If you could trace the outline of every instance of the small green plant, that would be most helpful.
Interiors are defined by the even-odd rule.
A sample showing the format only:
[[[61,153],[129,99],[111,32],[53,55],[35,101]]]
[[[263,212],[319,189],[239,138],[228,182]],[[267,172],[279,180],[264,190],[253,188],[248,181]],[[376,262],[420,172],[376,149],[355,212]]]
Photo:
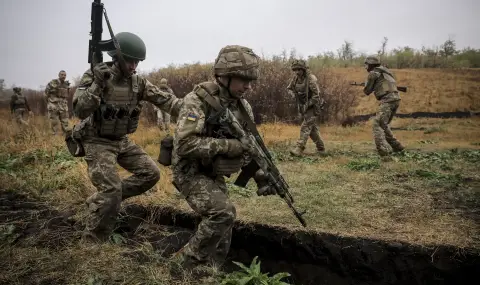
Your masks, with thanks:
[[[8,225],[1,225],[0,228],[0,241],[8,243],[13,243],[20,235],[21,234],[15,233],[16,228],[15,225],[11,224]]]
[[[380,163],[378,159],[369,159],[371,158],[366,159],[360,158],[361,159],[356,159],[349,162],[347,165],[348,168],[355,171],[369,171],[380,168]]]
[[[124,244],[126,243],[126,239],[120,234],[116,233],[113,233],[110,237],[111,242],[114,244],[121,245],[119,244]]]
[[[444,129],[440,127],[433,127],[426,129],[424,132],[424,134],[429,134],[437,132],[444,132]]]
[[[87,285],[104,285],[104,284],[103,280],[99,277],[95,275],[96,276],[93,276],[89,277],[87,281]]]
[[[222,285],[291,285],[280,280],[286,277],[290,276],[290,274],[285,272],[278,273],[273,276],[269,277],[267,273],[261,273],[260,266],[260,261],[257,262],[258,256],[255,256],[249,268],[240,262],[232,262],[240,267],[244,271],[236,271],[232,273],[227,274],[222,280]]]
[[[419,177],[421,177],[427,179],[441,181],[446,182],[457,183],[463,180],[463,177],[459,174],[444,174],[433,171],[421,169],[418,169],[411,172],[411,173]]]

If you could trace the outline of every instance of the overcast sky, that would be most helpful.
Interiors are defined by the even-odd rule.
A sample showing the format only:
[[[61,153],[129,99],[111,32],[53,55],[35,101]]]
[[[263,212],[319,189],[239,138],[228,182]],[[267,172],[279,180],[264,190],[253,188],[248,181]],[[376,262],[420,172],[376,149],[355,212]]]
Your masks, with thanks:
[[[304,57],[326,51],[334,51],[341,46],[344,40],[353,41],[355,50],[374,53],[385,35],[389,38],[389,49],[406,45],[417,48],[442,44],[449,36],[455,39],[458,48],[469,47],[480,48],[480,0],[404,0],[400,1],[370,0],[204,0],[103,0],[114,32],[128,31],[138,34],[147,44],[147,59],[139,64],[139,71],[148,71],[171,64],[213,61],[221,47],[228,44],[239,44],[251,47],[259,54],[269,56],[280,53],[284,49],[294,48]],[[30,88],[38,88],[57,76],[59,70],[66,69],[68,79],[82,74],[88,67],[87,59],[90,24],[91,0],[0,0],[0,78],[4,78],[8,87],[13,84]],[[103,39],[109,38],[105,22]],[[103,60],[111,60],[106,53]]]

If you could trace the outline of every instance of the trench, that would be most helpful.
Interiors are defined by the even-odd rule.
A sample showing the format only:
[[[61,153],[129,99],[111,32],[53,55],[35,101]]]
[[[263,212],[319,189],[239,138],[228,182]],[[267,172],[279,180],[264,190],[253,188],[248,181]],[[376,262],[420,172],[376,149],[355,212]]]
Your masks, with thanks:
[[[450,246],[439,246],[431,247],[361,238],[345,237],[323,233],[313,233],[305,231],[289,231],[283,228],[255,223],[244,223],[238,220],[234,226],[231,247],[224,270],[228,272],[240,269],[231,261],[238,261],[248,265],[256,255],[261,262],[261,271],[270,273],[287,272],[291,274],[285,281],[291,284],[315,285],[330,284],[410,284],[475,284],[472,280],[478,280],[477,274],[480,270],[480,250],[473,248],[458,248]],[[79,239],[79,234],[83,226],[71,218],[74,213],[65,213],[52,209],[46,204],[13,192],[4,192],[0,190],[0,225],[15,225],[14,230],[8,233],[8,242],[20,244],[31,236],[35,236],[35,246],[60,249]],[[180,248],[188,241],[200,220],[198,215],[170,207],[150,206],[146,207],[136,204],[130,204],[123,207],[119,215],[117,232],[124,235],[136,245],[140,241],[148,241],[157,252],[164,256],[169,256]],[[26,285],[31,277],[27,273],[22,279]],[[141,260],[143,255],[139,254],[131,257]],[[148,257],[143,256],[145,262],[149,262]],[[3,231],[2,242],[6,241]],[[9,260],[2,260],[0,266]]]
[[[287,272],[292,275],[286,280],[293,284],[314,285],[331,284],[470,284],[470,280],[476,280],[480,267],[480,249],[461,249],[450,246],[440,246],[430,247],[362,238],[343,237],[331,234],[302,231],[292,232],[282,228],[254,223],[244,223],[237,221],[234,226],[231,248],[227,258],[226,271],[237,269],[230,261],[238,261],[248,265],[256,255],[260,259],[262,272],[272,273]],[[117,230],[127,234],[135,234],[146,219],[154,223],[169,228],[170,234],[153,234],[148,239],[154,248],[168,255],[181,248],[189,239],[200,219],[195,214],[168,207],[145,207],[137,205],[129,205],[124,208],[125,215]]]

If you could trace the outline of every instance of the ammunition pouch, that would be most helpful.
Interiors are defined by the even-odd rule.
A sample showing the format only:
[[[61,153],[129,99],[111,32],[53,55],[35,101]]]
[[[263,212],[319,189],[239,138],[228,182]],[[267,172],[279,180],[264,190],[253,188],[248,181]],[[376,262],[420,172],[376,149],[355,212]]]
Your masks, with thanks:
[[[65,135],[65,140],[67,147],[68,150],[72,156],[77,157],[84,157],[85,155],[85,151],[83,145],[81,141],[82,137],[79,130],[77,129],[77,125],[75,125],[71,130],[67,130],[66,134]]]
[[[95,121],[98,134],[101,137],[116,139],[120,138],[128,134],[135,132],[138,127],[140,114],[141,110],[141,105],[137,105],[135,109],[130,112],[128,105],[119,106],[119,105],[106,104],[102,104],[95,114]]]
[[[237,172],[240,171],[244,164],[244,160],[243,156],[241,156],[233,158],[228,158],[225,156],[218,155],[213,162],[212,169],[212,174],[215,175],[227,175],[227,176]]]
[[[171,166],[173,147],[173,142],[174,138],[173,137],[168,135],[168,136],[161,140],[160,147],[160,152],[158,158],[158,162],[163,165],[166,166]]]

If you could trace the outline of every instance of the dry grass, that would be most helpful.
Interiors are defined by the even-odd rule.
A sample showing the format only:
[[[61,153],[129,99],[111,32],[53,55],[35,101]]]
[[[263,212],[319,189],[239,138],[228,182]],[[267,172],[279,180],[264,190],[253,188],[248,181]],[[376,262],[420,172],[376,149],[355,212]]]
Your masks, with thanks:
[[[341,235],[400,241],[423,245],[448,244],[460,247],[480,247],[478,221],[480,175],[478,168],[480,157],[480,119],[395,119],[392,127],[405,129],[393,131],[408,148],[407,156],[397,156],[397,161],[383,162],[375,155],[370,122],[349,128],[334,126],[320,126],[329,153],[325,156],[315,156],[312,142],[307,144],[307,155],[301,159],[288,156],[288,149],[298,137],[299,127],[285,124],[268,124],[258,127],[267,144],[278,161],[279,167],[290,185],[298,207],[307,210],[306,218],[309,231],[326,232]],[[166,264],[147,244],[138,244],[132,247],[108,244],[93,247],[73,242],[62,249],[2,245],[0,249],[3,269],[0,283],[25,284],[27,278],[41,284],[111,284],[107,283],[87,283],[109,280],[117,284],[140,284],[133,281],[142,280],[143,284],[199,284],[187,276],[184,280],[174,280],[167,271]],[[81,220],[84,214],[84,200],[95,191],[88,179],[85,161],[66,155],[62,136],[49,136],[48,125],[44,118],[36,118],[32,128],[22,133],[17,130],[4,112],[0,118],[0,176],[4,190],[20,191],[36,197],[61,212],[72,210],[76,212],[76,219]],[[279,197],[256,197],[255,186],[250,183],[247,190],[232,186],[233,177],[229,182],[230,196],[237,208],[238,219],[280,226],[293,230],[302,228]],[[160,182],[149,192],[126,202],[147,205],[170,205],[190,211],[189,207],[172,186],[170,169],[159,165],[162,174]],[[165,135],[154,126],[148,126],[144,123],[130,138],[143,147],[155,161],[159,153],[159,141]],[[146,263],[126,255],[126,251],[143,251],[150,259]],[[122,176],[130,175],[119,167]],[[468,150],[453,153],[452,149]]]
[[[269,147],[279,160],[279,167],[291,185],[299,207],[309,209],[307,217],[310,230],[323,231],[347,235],[400,240],[417,243],[444,243],[462,246],[476,245],[475,221],[465,218],[456,210],[436,210],[436,195],[450,190],[430,179],[413,175],[410,171],[421,169],[449,175],[457,174],[477,182],[480,177],[474,163],[454,155],[440,163],[449,164],[448,170],[442,170],[436,161],[400,157],[398,162],[382,162],[375,155],[371,132],[371,122],[353,127],[322,126],[321,130],[329,155],[322,157],[313,156],[313,145],[308,142],[306,158],[294,159],[287,154],[289,148],[298,137],[299,127],[290,125],[261,125],[259,129]],[[35,122],[37,129],[24,141],[14,141],[14,130],[8,121],[3,120],[1,153],[28,153],[35,149],[46,154],[43,158],[37,153],[35,171],[24,173],[25,181],[3,173],[2,177],[10,189],[24,189],[48,198],[56,207],[65,209],[75,205],[82,208],[84,199],[95,191],[89,182],[84,160],[65,156],[62,137],[49,137],[45,122]],[[410,152],[425,151],[442,153],[454,148],[480,150],[480,119],[396,119],[391,126],[403,129],[394,131]],[[238,207],[239,219],[298,228],[298,224],[282,201],[276,197],[260,197],[232,186],[232,198]],[[187,204],[179,197],[171,184],[171,170],[159,165],[162,173],[160,182],[145,195],[131,199],[131,203],[172,205],[189,210]],[[155,160],[158,156],[160,139],[163,135],[157,128],[144,126],[130,138],[145,149]],[[356,171],[348,167],[349,163],[378,164],[380,168],[369,171]],[[450,186],[461,195],[469,195],[473,184],[460,182],[463,187]],[[130,175],[119,167],[120,173],[124,176]],[[265,217],[265,211],[258,209],[265,209],[270,214]]]
[[[476,69],[457,70],[441,69],[402,69],[398,70],[392,69],[397,77],[397,85],[408,87],[408,93],[400,93],[402,100],[398,113],[425,112],[480,111],[480,70]],[[369,97],[363,96],[362,87],[356,87],[356,94],[361,98],[358,107],[355,108],[354,113],[358,115],[372,113],[376,111],[377,103],[372,93]],[[366,71],[361,68],[331,68],[332,72],[350,80],[351,81],[364,82],[367,75]]]

